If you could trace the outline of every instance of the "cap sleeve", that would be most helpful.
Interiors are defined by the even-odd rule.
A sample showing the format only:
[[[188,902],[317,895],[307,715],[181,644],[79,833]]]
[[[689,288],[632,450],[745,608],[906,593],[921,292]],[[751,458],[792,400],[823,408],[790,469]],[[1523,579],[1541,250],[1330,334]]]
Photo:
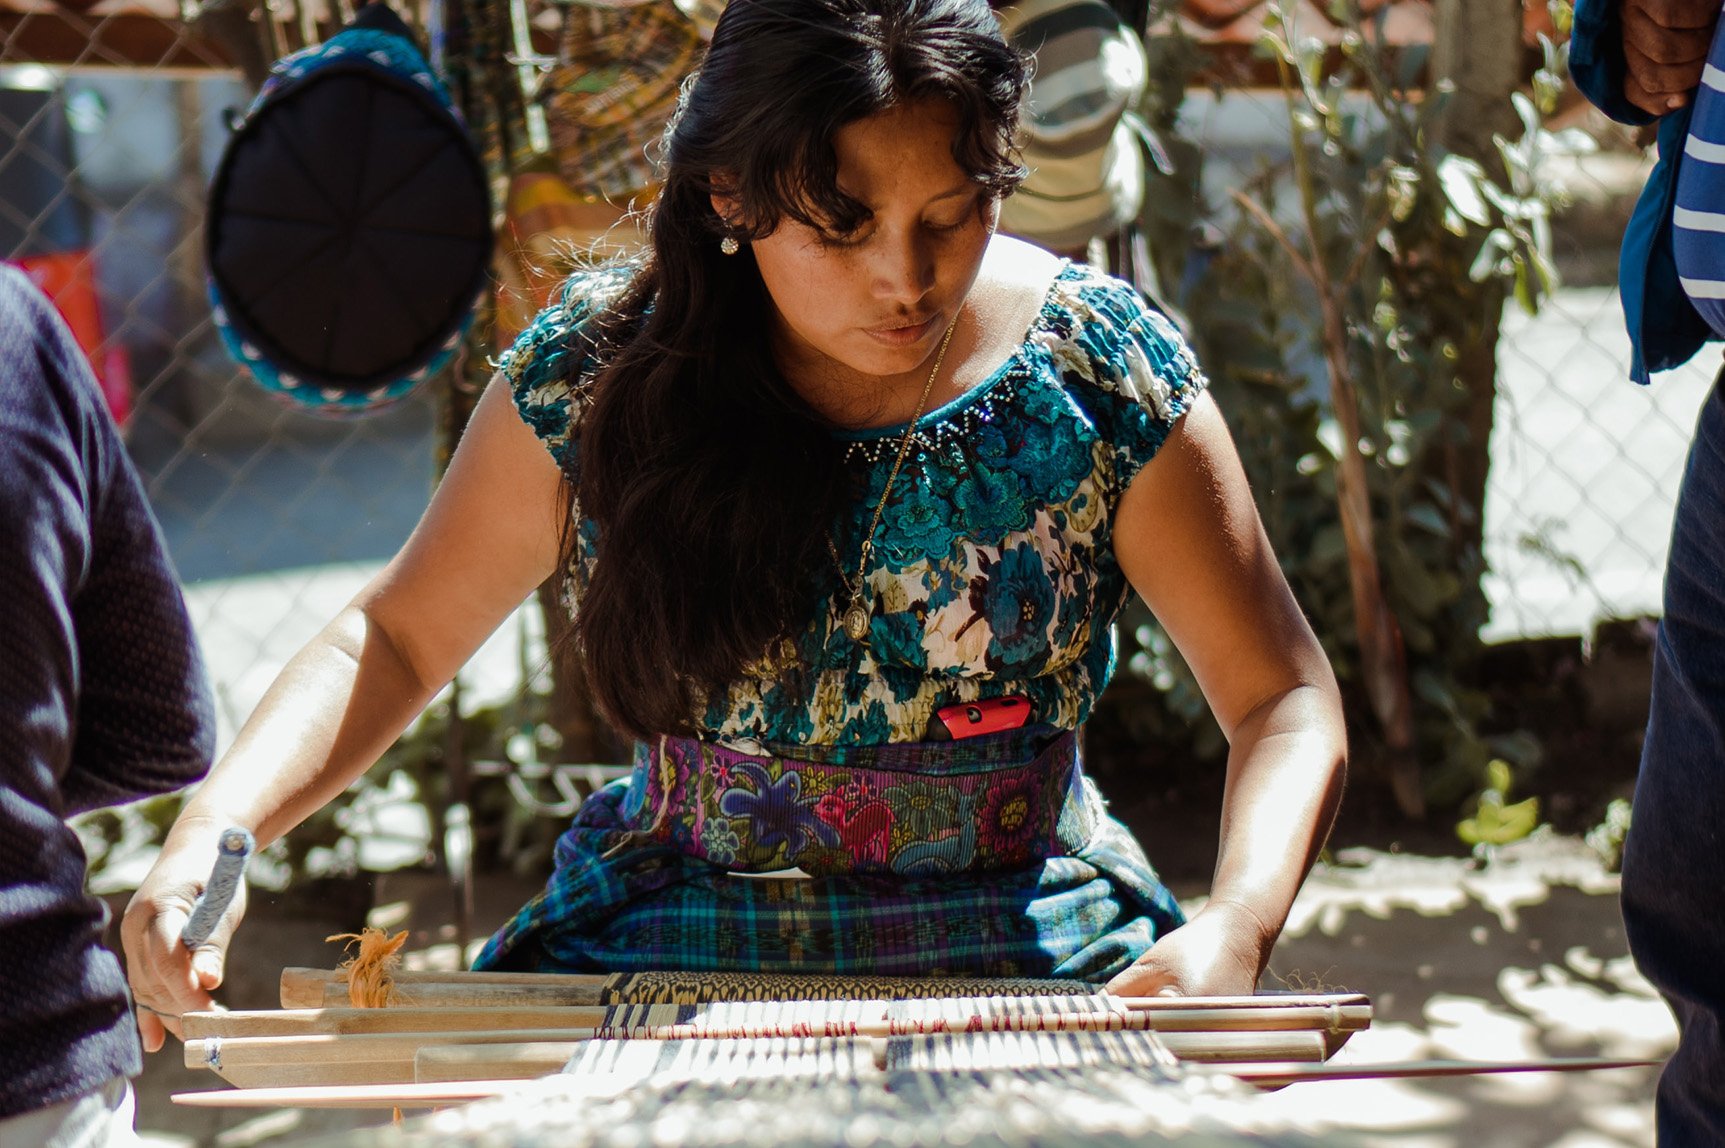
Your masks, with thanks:
[[[1161,447],[1177,422],[1209,384],[1181,333],[1166,316],[1148,306],[1135,288],[1120,280],[1097,274],[1080,281],[1072,303],[1073,319],[1070,337],[1077,353],[1067,356],[1067,382],[1112,450],[1114,469],[1113,497],[1117,498]]]
[[[575,458],[575,428],[588,399],[588,383],[597,364],[593,360],[591,341],[581,337],[585,326],[623,291],[630,279],[625,269],[605,269],[573,274],[561,288],[555,302],[539,313],[496,362],[497,370],[509,384],[517,410],[566,473],[573,473]]]

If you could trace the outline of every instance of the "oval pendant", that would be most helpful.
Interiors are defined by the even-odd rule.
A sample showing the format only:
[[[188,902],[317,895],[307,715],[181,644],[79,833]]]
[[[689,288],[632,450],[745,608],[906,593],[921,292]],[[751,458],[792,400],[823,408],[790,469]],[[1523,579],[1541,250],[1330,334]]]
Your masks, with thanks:
[[[869,614],[859,602],[854,602],[843,612],[842,623],[844,630],[853,641],[860,642],[868,635],[870,624]]]

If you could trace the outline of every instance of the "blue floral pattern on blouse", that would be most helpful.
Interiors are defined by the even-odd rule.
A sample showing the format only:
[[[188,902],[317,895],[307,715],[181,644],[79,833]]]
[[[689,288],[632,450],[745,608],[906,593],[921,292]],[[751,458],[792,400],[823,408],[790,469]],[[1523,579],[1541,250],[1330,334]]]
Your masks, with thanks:
[[[847,600],[835,569],[831,594],[779,657],[793,657],[808,670],[794,685],[765,662],[709,701],[695,725],[704,739],[757,745],[865,745],[924,740],[938,707],[1015,693],[1029,698],[1036,723],[1078,729],[1115,669],[1113,625],[1131,592],[1111,547],[1112,515],[1121,495],[1207,383],[1193,356],[1167,318],[1147,307],[1132,286],[1083,265],[1068,264],[1058,273],[1026,338],[1006,363],[958,399],[923,417],[883,514],[867,579],[873,612],[866,642],[852,642],[839,624]],[[592,365],[574,351],[581,322],[627,286],[622,272],[578,275],[498,361],[521,413],[567,473],[574,467]],[[859,496],[832,529],[845,570],[855,570],[864,532],[890,471],[903,427],[838,433]],[[566,602],[573,611],[599,545],[597,528],[576,509],[578,549],[566,583]]]

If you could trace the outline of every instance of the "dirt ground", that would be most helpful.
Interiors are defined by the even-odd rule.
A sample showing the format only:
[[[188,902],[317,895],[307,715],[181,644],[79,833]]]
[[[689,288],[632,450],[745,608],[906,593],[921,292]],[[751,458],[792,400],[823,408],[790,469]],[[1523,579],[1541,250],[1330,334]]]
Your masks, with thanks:
[[[1265,987],[1344,989],[1370,994],[1377,1013],[1372,1028],[1353,1037],[1337,1059],[1362,1062],[1431,1058],[1508,1059],[1593,1055],[1656,1059],[1669,1055],[1676,1036],[1670,1015],[1627,958],[1616,906],[1616,880],[1576,838],[1548,835],[1502,849],[1488,862],[1355,848],[1342,850],[1309,879],[1271,964]],[[1372,1148],[1625,1148],[1652,1144],[1653,1068],[1569,1075],[1546,1074],[1421,1081],[1330,1082],[1298,1085],[1261,1098],[1265,1110],[1316,1132],[1345,1128]],[[336,950],[322,938],[374,919],[413,929],[412,947],[453,957],[449,891],[436,877],[391,873],[348,888],[333,886],[291,898],[258,897],[236,945],[224,999],[230,1007],[274,1007],[277,975],[283,964],[332,964]],[[139,1085],[138,1126],[151,1146],[234,1148],[283,1143],[377,1119],[343,1112],[222,1112],[175,1107],[171,1093],[215,1087],[212,1075],[184,1068],[178,1044],[150,1058]],[[476,892],[476,931],[497,924],[533,890],[530,881],[490,879]],[[1202,884],[1183,878],[1174,884],[1195,906]]]

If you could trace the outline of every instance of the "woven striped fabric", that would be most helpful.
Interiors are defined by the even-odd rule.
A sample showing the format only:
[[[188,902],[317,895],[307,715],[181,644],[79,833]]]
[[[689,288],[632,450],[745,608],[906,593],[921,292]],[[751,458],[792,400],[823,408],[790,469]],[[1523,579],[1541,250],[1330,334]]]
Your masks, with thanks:
[[[1695,101],[1678,173],[1673,221],[1673,248],[1682,288],[1717,336],[1725,336],[1725,22],[1714,38]]]
[[[692,974],[656,971],[608,976],[600,991],[600,1004],[696,1004],[717,1001],[756,1001],[903,1000],[934,997],[1038,997],[1082,994],[1093,998],[1096,986],[1084,981],[1023,978],[943,978],[811,976],[740,973],[710,973]]]

